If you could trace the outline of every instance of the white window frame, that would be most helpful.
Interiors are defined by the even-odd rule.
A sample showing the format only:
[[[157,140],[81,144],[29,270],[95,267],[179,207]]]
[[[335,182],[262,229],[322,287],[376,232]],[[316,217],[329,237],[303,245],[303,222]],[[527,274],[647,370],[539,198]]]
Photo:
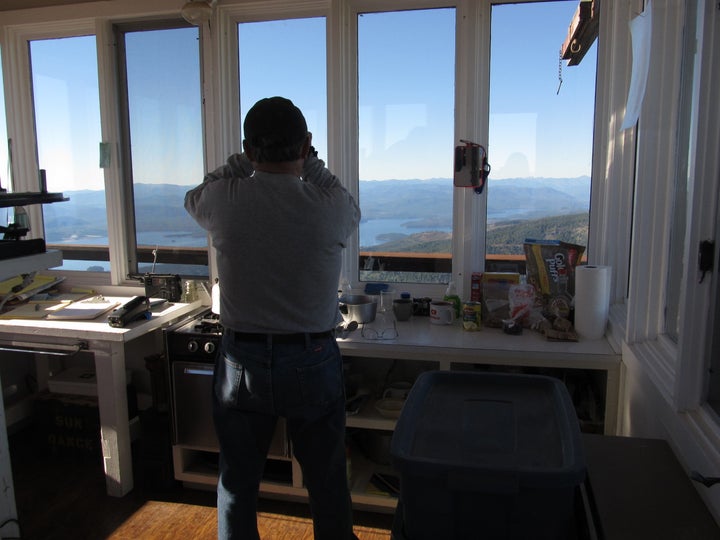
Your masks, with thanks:
[[[605,222],[591,221],[591,233],[595,242],[605,238],[604,249],[613,254],[611,243],[628,223],[622,221],[632,215],[632,260],[618,260],[621,265],[629,264],[627,311],[616,319],[627,323],[619,329],[618,341],[623,342],[623,357],[628,362],[638,362],[673,409],[677,411],[695,410],[701,405],[704,376],[704,363],[709,347],[710,278],[699,284],[696,264],[699,239],[713,238],[717,207],[707,201],[718,201],[716,174],[719,169],[715,140],[719,118],[712,96],[707,95],[705,77],[719,77],[711,68],[711,55],[718,42],[713,2],[699,1],[698,20],[687,23],[700,24],[693,99],[693,148],[691,154],[684,260],[688,262],[681,287],[681,328],[677,345],[664,334],[664,310],[667,268],[676,262],[669,260],[669,241],[674,182],[682,34],[685,5],[667,0],[653,0],[653,42],[649,78],[640,117],[634,136],[619,132],[618,151],[629,159],[625,168],[611,169],[605,179],[608,185],[602,205]],[[614,37],[624,34],[622,27],[643,10],[639,2],[624,13],[615,12]],[[622,113],[601,140],[613,142],[613,135],[622,119]],[[627,179],[635,176],[635,189],[629,193]],[[593,197],[602,184],[593,177]],[[630,174],[631,158],[636,147],[634,174]],[[604,162],[613,164],[609,155]],[[619,188],[613,198],[610,191]],[[623,255],[618,249],[613,256]]]
[[[36,191],[38,174],[32,84],[28,43],[33,40],[95,35],[96,42],[102,140],[111,148],[110,166],[104,169],[109,245],[110,273],[77,272],[63,271],[69,282],[76,280],[86,285],[137,285],[127,279],[130,266],[130,242],[125,233],[128,229],[126,224],[132,220],[132,205],[131,186],[123,186],[120,156],[120,118],[116,62],[112,25],[118,21],[177,18],[180,9],[174,0],[149,0],[120,5],[103,4],[96,6],[61,6],[36,10],[20,10],[13,12],[4,12],[0,35],[3,56],[4,84],[8,129],[7,134],[13,141],[14,191]],[[28,207],[32,237],[42,236],[44,229],[40,207]]]
[[[7,136],[12,141],[13,191],[39,191],[38,178],[39,169],[35,127],[29,42],[38,40],[95,35],[95,27],[92,20],[77,20],[69,23],[61,21],[50,21],[38,24],[7,27],[3,33],[2,49],[7,117]],[[37,207],[28,207],[27,211],[30,219],[30,231],[29,236],[35,238],[43,236],[44,226],[41,213]]]
[[[720,109],[717,105],[717,92],[720,87],[720,68],[717,61],[717,53],[720,49],[720,6],[709,0],[699,0],[697,17],[698,37],[698,50],[696,58],[695,83],[696,122],[691,133],[692,140],[690,161],[691,165],[688,215],[691,224],[686,234],[684,259],[690,263],[686,269],[685,288],[681,295],[681,319],[679,347],[681,352],[677,365],[677,379],[674,388],[674,402],[678,411],[695,410],[704,405],[704,395],[707,365],[706,360],[712,352],[712,335],[720,321],[713,321],[718,295],[714,294],[720,285],[717,267],[700,282],[700,274],[697,265],[697,255],[700,242],[707,239],[715,239],[717,262],[718,226],[720,218],[720,156],[717,145],[720,140]]]

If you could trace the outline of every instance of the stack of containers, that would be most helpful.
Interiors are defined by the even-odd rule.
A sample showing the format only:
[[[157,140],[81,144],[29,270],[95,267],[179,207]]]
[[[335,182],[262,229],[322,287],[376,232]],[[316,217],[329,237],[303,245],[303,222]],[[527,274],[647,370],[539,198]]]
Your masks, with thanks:
[[[400,475],[400,496],[393,529],[393,540],[512,539],[562,539],[575,537],[574,509],[576,492],[586,473],[578,420],[567,389],[561,381],[545,376],[454,371],[448,372],[433,371],[421,374],[406,401],[391,442],[392,460]]]

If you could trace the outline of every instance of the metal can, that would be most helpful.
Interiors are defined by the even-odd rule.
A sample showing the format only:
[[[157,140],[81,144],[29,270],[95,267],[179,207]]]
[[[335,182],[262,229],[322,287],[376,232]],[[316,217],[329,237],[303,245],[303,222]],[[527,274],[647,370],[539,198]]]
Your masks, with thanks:
[[[481,312],[481,302],[471,301],[469,302],[464,302],[462,308],[462,321],[463,329],[467,331],[479,331],[482,329]]]

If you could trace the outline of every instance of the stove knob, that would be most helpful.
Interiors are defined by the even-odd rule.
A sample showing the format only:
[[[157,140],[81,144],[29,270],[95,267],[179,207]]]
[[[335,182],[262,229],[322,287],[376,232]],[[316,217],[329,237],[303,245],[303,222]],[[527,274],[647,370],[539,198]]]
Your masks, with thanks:
[[[199,346],[197,342],[198,341],[192,340],[187,343],[187,350],[191,353],[198,351],[199,347]]]
[[[204,345],[204,349],[205,353],[209,354],[213,354],[215,351],[216,347],[215,343],[211,342],[206,342]]]

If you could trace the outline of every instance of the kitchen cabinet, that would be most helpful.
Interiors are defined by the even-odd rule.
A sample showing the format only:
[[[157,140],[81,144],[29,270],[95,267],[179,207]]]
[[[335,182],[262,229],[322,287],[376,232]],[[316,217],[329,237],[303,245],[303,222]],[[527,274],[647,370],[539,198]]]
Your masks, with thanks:
[[[459,322],[449,326],[431,325],[427,317],[414,317],[411,321],[397,323],[398,338],[390,340],[371,340],[363,338],[359,329],[338,341],[345,363],[347,394],[369,392],[369,396],[357,413],[347,416],[351,494],[355,508],[383,512],[394,512],[398,499],[377,490],[370,480],[375,473],[392,473],[392,467],[387,461],[372,454],[389,450],[389,441],[395,428],[396,419],[383,416],[375,407],[389,381],[412,380],[420,373],[429,370],[487,370],[541,373],[561,378],[577,393],[579,387],[592,390],[577,402],[578,407],[587,407],[587,400],[595,412],[581,419],[581,427],[590,432],[612,434],[616,432],[622,365],[620,356],[605,339],[575,342],[550,342],[538,333],[526,330],[521,336],[510,336],[497,329],[484,329],[478,332],[465,332]],[[298,463],[290,456],[274,454],[268,457],[268,476],[260,485],[260,495],[302,501],[307,497]],[[208,488],[217,484],[217,455],[213,452],[185,447],[174,447],[176,478],[190,485]]]
[[[351,377],[358,372],[368,371],[375,374],[370,379],[373,396],[356,416],[348,417],[348,430],[379,430],[393,432],[395,421],[381,416],[375,408],[376,399],[381,397],[383,387],[393,380],[413,380],[420,372],[428,370],[502,371],[532,373],[558,377],[566,383],[572,395],[577,396],[576,405],[582,429],[593,433],[616,434],[618,405],[622,371],[621,357],[605,339],[574,342],[549,342],[539,333],[527,330],[520,336],[508,335],[497,329],[485,328],[477,332],[465,332],[458,321],[451,325],[432,325],[426,317],[415,317],[410,321],[397,323],[398,337],[392,340],[369,340],[362,338],[359,330],[338,341],[345,360],[351,364]],[[368,481],[374,472],[385,472],[387,466],[352,454],[353,481],[352,489],[353,501],[364,507],[373,507],[379,510],[394,509],[397,499],[368,494]]]
[[[108,495],[123,496],[133,488],[132,460],[127,400],[126,367],[126,349],[129,342],[144,336],[186,316],[201,305],[199,301],[192,303],[172,303],[152,311],[150,319],[134,322],[122,328],[108,326],[107,315],[91,320],[0,319],[0,345],[4,350],[25,352],[33,355],[37,366],[37,381],[39,390],[47,389],[48,381],[48,355],[61,354],[82,350],[93,354],[97,384],[98,404],[101,426],[101,439]],[[129,298],[106,297],[109,301],[126,302]]]

